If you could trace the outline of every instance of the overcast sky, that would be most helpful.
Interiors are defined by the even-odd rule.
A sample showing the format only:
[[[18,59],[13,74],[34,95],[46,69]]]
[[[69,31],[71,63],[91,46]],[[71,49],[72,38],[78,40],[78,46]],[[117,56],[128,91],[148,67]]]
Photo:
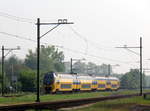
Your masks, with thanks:
[[[97,64],[101,64],[103,63],[115,65],[119,63],[120,67],[115,67],[113,71],[120,73],[127,72],[131,68],[139,68],[139,56],[135,54],[124,49],[118,49],[114,47],[126,45],[129,46],[139,46],[140,38],[141,36],[143,39],[143,62],[144,68],[150,68],[150,61],[146,60],[150,58],[150,30],[150,0],[0,0],[0,44],[8,48],[11,47],[21,46],[21,51],[15,51],[12,53],[21,58],[24,58],[29,48],[34,50],[36,46],[36,42],[16,38],[12,36],[6,35],[6,33],[20,36],[21,37],[36,40],[36,25],[35,25],[37,18],[41,18],[41,22],[57,22],[58,19],[68,19],[68,22],[74,22],[74,25],[61,25],[41,39],[41,44],[46,43],[49,45],[63,46],[63,48],[58,48],[62,51],[64,51],[65,57],[65,61],[69,61],[70,58],[79,59],[85,58],[87,60],[84,62],[93,62]],[[54,26],[41,26],[41,35],[53,27]],[[138,53],[139,53],[139,49],[131,49]]]

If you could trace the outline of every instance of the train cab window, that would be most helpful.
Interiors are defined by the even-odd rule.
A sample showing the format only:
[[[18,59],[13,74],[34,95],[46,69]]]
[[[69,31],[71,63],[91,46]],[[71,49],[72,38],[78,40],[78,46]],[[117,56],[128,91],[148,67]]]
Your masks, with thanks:
[[[54,73],[52,72],[48,73],[47,72],[44,76],[43,84],[46,85],[50,85],[54,83]]]

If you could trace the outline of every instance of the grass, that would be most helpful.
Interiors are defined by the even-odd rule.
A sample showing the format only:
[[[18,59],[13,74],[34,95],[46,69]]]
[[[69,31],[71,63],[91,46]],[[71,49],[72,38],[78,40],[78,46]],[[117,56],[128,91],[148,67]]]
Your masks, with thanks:
[[[129,108],[133,106],[131,105],[138,104],[150,104],[150,100],[143,100],[143,98],[141,97],[134,97],[136,98],[121,99],[109,101],[105,101],[97,103],[87,108],[77,109],[73,111],[98,111],[100,108],[100,111],[128,111]],[[76,99],[83,98],[96,97],[105,96],[121,94],[131,94],[139,92],[138,90],[129,90],[123,91],[124,90],[120,91],[115,91],[95,92],[76,93],[68,94],[63,94],[49,95],[51,94],[45,95],[41,95],[40,97],[41,101],[53,101],[69,99]],[[35,102],[36,98],[36,95],[32,93],[31,95],[31,93],[20,97],[0,97],[0,105],[9,104],[15,104],[31,102]],[[148,92],[150,90],[145,90],[145,92]]]
[[[131,94],[139,92],[137,89],[137,91],[131,90],[127,90],[129,91],[114,91],[110,92],[112,91],[96,92],[92,92],[78,93],[62,94],[51,95],[49,94],[45,95],[41,95],[40,97],[41,101],[54,101],[58,100],[73,99],[85,98],[94,97],[107,96],[111,95],[124,94]],[[35,102],[36,98],[36,95],[32,93],[19,97],[0,97],[0,104],[9,104],[22,103],[31,102]]]
[[[133,111],[131,110],[135,109],[136,105],[140,104],[144,104],[149,105],[150,103],[150,98],[149,100],[147,99],[145,100],[141,97],[132,97],[134,98],[119,99],[115,100],[111,100],[107,101],[99,102],[88,107],[77,109],[71,109],[71,111]],[[149,111],[150,109],[148,110],[142,110],[145,111]],[[62,111],[61,109],[60,111]],[[65,111],[64,109],[63,111]]]
[[[91,97],[95,97],[106,96],[111,94],[111,92],[87,92],[83,93],[79,93],[65,94],[63,94],[49,95],[51,94],[43,95],[40,96],[41,101],[54,101],[58,100],[73,99],[84,98]],[[21,103],[30,102],[34,102],[36,99],[36,95],[34,94],[28,94],[30,95],[26,95],[19,97],[0,97],[0,104],[8,104]]]

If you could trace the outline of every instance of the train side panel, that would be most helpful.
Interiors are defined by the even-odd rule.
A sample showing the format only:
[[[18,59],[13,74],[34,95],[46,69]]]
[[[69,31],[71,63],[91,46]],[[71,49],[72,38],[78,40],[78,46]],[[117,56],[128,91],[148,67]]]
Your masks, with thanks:
[[[71,79],[60,79],[60,82],[58,86],[57,87],[57,91],[72,91],[73,87],[73,80]]]
[[[87,91],[92,90],[91,86],[92,84],[92,80],[80,80],[81,84],[80,85],[80,90],[83,91]]]
[[[92,80],[92,90],[97,90],[98,85],[98,81],[96,80]]]
[[[107,80],[101,79],[97,81],[99,82],[98,83],[97,90],[106,90],[106,81]]]
[[[73,82],[73,91],[80,91],[81,85],[81,84],[80,80],[76,79],[74,79]]]

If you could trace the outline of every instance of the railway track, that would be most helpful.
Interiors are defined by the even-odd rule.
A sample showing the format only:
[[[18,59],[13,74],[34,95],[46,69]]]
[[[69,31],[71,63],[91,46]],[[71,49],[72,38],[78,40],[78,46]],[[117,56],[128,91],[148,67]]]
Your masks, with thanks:
[[[55,110],[61,108],[66,108],[70,107],[79,106],[91,103],[95,103],[101,101],[112,100],[117,99],[128,98],[138,96],[140,96],[140,94],[138,93],[134,94],[124,95],[117,95],[102,97],[97,97],[91,98],[81,99],[65,100],[58,101],[48,102],[42,102],[22,104],[10,105],[0,106],[0,111],[23,111],[31,109],[50,109]],[[146,94],[150,94],[150,93],[143,93]]]

